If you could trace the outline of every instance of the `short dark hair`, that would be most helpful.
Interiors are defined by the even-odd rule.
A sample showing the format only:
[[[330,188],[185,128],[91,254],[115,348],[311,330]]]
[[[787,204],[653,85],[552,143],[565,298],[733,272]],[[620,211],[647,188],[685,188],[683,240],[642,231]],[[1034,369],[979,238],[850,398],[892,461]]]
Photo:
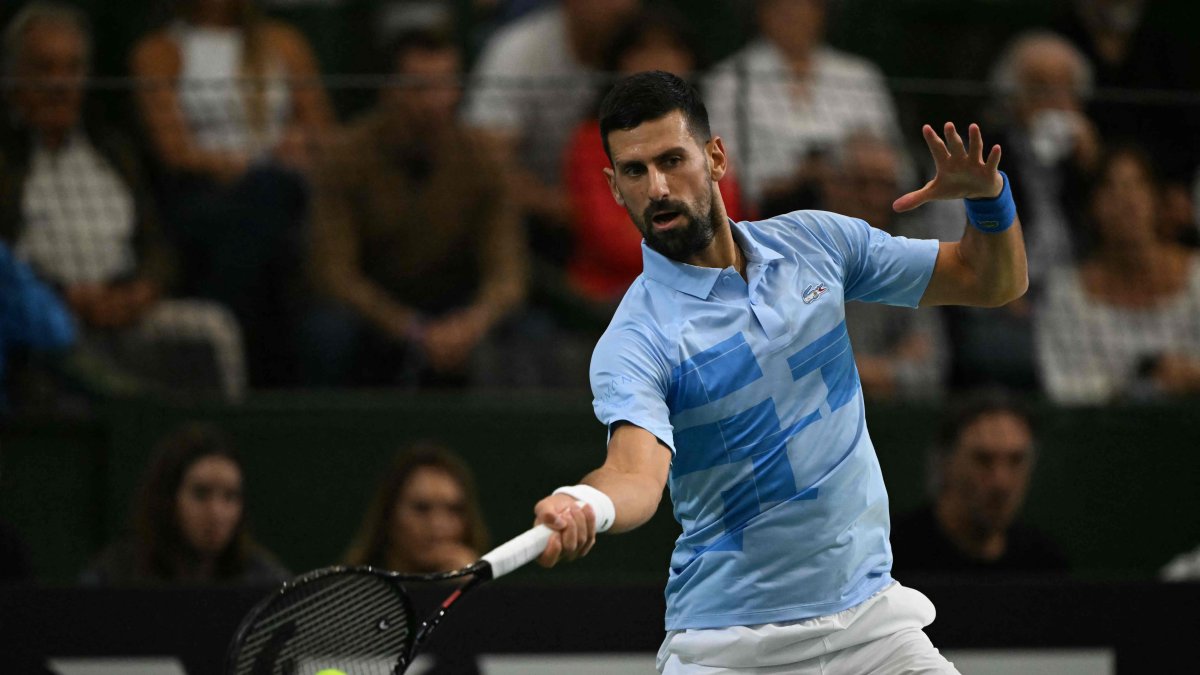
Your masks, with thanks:
[[[1027,406],[1005,389],[991,388],[971,392],[957,400],[942,419],[937,436],[937,453],[942,457],[948,457],[954,450],[964,430],[983,416],[998,413],[1008,414],[1020,420],[1033,434],[1036,430],[1032,414]]]
[[[1020,420],[1029,430],[1032,436],[1036,439],[1037,431],[1035,420],[1028,406],[1006,389],[994,387],[971,391],[957,398],[943,416],[937,431],[937,436],[926,457],[926,477],[928,494],[936,500],[943,487],[943,464],[953,454],[964,431],[983,416],[994,414],[1008,414]]]
[[[389,54],[391,59],[390,68],[394,70],[399,67],[402,60],[414,52],[429,52],[458,51],[458,45],[453,39],[448,28],[440,24],[436,25],[410,28],[401,32],[392,39],[389,44]]]
[[[608,139],[609,133],[615,130],[631,130],[645,122],[661,118],[677,110],[683,113],[693,137],[704,144],[712,137],[707,110],[697,90],[689,83],[676,75],[662,71],[650,71],[629,76],[617,82],[604,98],[600,107],[600,131],[606,155],[612,160]]]
[[[708,60],[701,41],[688,18],[681,12],[673,7],[663,4],[654,4],[631,16],[616,30],[604,55],[603,62],[604,71],[612,73],[618,71],[621,59],[629,53],[643,47],[648,41],[665,39],[691,56],[697,71],[706,69]]]

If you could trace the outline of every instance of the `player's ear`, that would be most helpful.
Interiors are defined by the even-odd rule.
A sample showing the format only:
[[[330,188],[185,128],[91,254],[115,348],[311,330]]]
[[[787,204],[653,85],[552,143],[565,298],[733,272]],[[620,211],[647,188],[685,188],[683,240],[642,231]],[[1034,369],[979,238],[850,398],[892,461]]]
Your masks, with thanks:
[[[623,198],[617,188],[615,180],[615,173],[612,168],[604,167],[603,171],[612,195],[614,199],[620,206],[624,207],[625,203]]]
[[[728,170],[728,159],[722,138],[715,136],[706,144],[705,149],[709,159],[710,171],[711,178],[714,182],[720,181]]]

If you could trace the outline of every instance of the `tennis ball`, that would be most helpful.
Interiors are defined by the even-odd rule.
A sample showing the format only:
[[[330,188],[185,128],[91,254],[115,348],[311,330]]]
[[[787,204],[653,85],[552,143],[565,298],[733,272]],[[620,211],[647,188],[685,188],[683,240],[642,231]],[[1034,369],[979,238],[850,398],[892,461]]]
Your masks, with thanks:
[[[343,671],[335,669],[325,669],[316,673],[315,675],[348,675]]]

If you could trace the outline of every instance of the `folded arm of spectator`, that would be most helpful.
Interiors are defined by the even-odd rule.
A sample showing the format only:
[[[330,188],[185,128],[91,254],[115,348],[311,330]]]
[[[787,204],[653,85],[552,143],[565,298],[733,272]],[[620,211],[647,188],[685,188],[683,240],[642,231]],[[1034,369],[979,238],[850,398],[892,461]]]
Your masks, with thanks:
[[[1190,356],[1181,354],[1165,354],[1158,358],[1152,374],[1155,381],[1164,393],[1171,395],[1185,395],[1200,392],[1200,360]]]
[[[363,273],[360,258],[361,242],[353,212],[353,197],[345,190],[343,181],[347,179],[335,162],[321,172],[315,183],[309,252],[314,285],[327,296],[350,307],[386,334],[403,341],[411,338],[420,319],[418,311],[396,301],[386,290]]]
[[[69,304],[84,323],[95,328],[121,328],[136,322],[162,298],[170,284],[174,269],[174,261],[170,246],[160,226],[147,181],[131,145],[118,135],[96,134],[97,142],[103,146],[106,156],[111,159],[134,200],[136,221],[133,237],[137,266],[128,277],[95,284],[72,284],[63,290]]]
[[[161,298],[161,287],[144,277],[110,284],[73,284],[65,289],[65,294],[71,307],[84,323],[91,327],[103,329],[123,328],[138,321]]]
[[[487,205],[487,212],[480,214],[480,222],[484,224],[483,244],[479,249],[480,286],[471,304],[430,322],[425,328],[424,345],[432,365],[440,371],[460,369],[473,350],[494,326],[506,317],[524,301],[528,289],[530,264],[528,245],[509,189],[502,179],[497,178],[490,188],[490,196],[481,201]],[[490,168],[481,168],[482,174],[499,177],[503,172]]]

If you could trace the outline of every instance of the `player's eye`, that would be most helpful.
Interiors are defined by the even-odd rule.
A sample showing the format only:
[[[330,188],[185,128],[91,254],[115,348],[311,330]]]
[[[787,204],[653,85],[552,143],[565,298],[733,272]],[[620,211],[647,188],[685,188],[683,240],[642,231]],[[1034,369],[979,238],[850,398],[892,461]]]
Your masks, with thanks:
[[[637,177],[643,175],[644,171],[644,167],[633,165],[628,165],[624,168],[623,172],[626,176],[633,177]]]

